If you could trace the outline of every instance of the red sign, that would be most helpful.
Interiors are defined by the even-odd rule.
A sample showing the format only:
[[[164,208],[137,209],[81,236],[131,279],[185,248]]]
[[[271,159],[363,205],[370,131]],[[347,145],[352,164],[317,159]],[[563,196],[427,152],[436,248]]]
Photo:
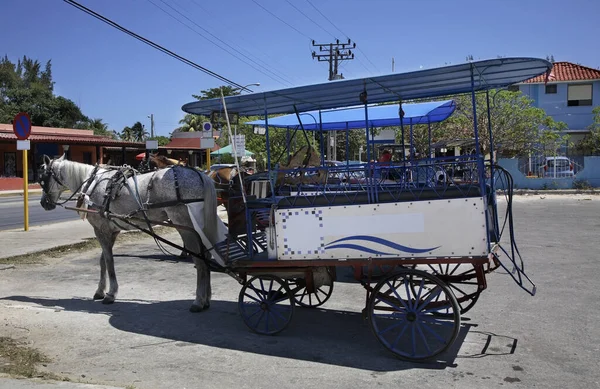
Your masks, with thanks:
[[[18,140],[27,140],[31,133],[31,121],[29,115],[23,112],[22,113],[18,113],[15,117],[13,121],[13,131],[16,136]]]

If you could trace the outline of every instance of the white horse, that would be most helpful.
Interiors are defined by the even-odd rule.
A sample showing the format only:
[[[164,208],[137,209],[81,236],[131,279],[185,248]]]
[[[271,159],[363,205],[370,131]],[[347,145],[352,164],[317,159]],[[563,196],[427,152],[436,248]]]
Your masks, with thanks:
[[[210,242],[216,242],[217,232],[217,215],[216,192],[212,181],[203,173],[191,168],[176,166],[144,174],[137,174],[131,168],[94,166],[66,160],[64,155],[60,158],[52,160],[46,156],[40,174],[40,181],[43,190],[41,205],[47,211],[55,208],[62,192],[68,189],[74,193],[79,193],[83,205],[100,212],[87,214],[87,219],[92,226],[102,249],[100,260],[100,280],[93,300],[101,300],[105,304],[114,303],[118,290],[118,286],[113,257],[113,246],[117,236],[121,230],[134,229],[138,226],[148,228],[148,224],[141,221],[127,220],[137,226],[130,226],[121,221],[105,217],[109,215],[133,216],[140,218],[163,222],[169,221],[175,224],[193,228],[193,224],[186,204],[203,202],[202,215],[203,226],[202,230]],[[193,256],[197,272],[196,298],[189,311],[199,312],[209,307],[211,298],[210,271],[206,261]],[[204,245],[194,232],[183,230],[178,230],[183,240],[185,249],[193,253],[205,253]],[[109,281],[108,290],[106,277],[107,273]]]

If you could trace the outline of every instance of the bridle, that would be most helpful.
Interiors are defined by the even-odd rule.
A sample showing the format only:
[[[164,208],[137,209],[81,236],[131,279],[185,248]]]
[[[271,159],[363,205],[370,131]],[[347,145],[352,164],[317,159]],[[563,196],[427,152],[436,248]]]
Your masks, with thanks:
[[[71,200],[78,191],[74,191],[72,195],[67,199],[59,203],[53,201],[50,195],[50,191],[53,187],[53,183],[59,186],[59,189],[62,191],[69,189],[60,179],[58,175],[52,168],[52,166],[55,160],[51,160],[49,164],[45,165],[45,169],[40,175],[39,183],[41,187],[43,192],[46,196],[46,201],[53,205],[62,205]]]

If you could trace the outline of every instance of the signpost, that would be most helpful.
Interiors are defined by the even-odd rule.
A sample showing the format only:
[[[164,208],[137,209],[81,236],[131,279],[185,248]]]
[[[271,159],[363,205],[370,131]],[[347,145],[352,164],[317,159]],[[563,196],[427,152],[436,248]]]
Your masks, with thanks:
[[[29,231],[28,195],[28,151],[30,148],[30,143],[28,139],[31,133],[31,120],[28,114],[23,112],[16,115],[13,121],[13,131],[18,140],[17,143],[17,150],[22,150],[23,154],[22,156],[23,176],[24,189],[23,193],[24,203],[24,230]]]
[[[202,126],[203,132],[203,138],[210,138],[213,142],[213,146],[209,148],[206,149],[207,166],[206,167],[207,170],[210,170],[211,163],[210,156],[211,148],[214,147],[213,129],[211,122],[204,122]]]

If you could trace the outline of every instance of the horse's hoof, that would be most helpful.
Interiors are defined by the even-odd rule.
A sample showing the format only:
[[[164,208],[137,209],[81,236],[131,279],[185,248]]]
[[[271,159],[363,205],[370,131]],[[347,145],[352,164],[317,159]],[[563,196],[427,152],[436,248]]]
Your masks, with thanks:
[[[103,300],[105,298],[105,294],[103,293],[96,292],[93,297],[93,300]]]
[[[210,302],[206,302],[203,309],[206,310],[208,310],[210,307]]]
[[[189,311],[193,313],[202,312],[204,308],[198,305],[192,304],[189,310]]]
[[[114,303],[115,299],[114,296],[111,296],[107,294],[103,299],[102,302],[102,304],[110,304]]]

